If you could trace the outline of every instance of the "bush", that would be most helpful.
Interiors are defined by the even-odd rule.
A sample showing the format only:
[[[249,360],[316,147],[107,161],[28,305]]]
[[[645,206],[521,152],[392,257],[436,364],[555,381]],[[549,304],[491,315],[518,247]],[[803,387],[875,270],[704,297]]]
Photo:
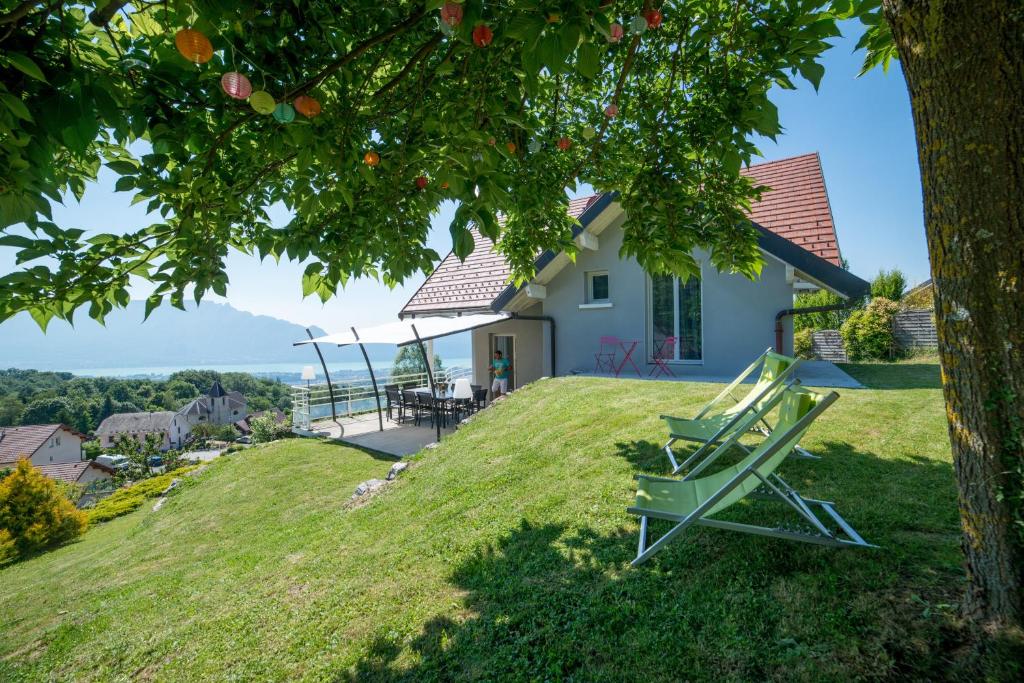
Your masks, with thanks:
[[[291,430],[287,422],[279,423],[272,414],[267,414],[256,418],[250,422],[251,436],[252,443],[264,443],[292,436]]]
[[[797,314],[793,316],[794,331],[811,330],[839,329],[845,320],[849,317],[850,313],[849,309],[839,310],[819,313]],[[814,292],[808,292],[797,295],[794,307],[798,309],[803,308],[838,305],[846,302],[843,298],[826,290],[818,290]]]
[[[0,557],[11,551],[3,549],[13,543],[14,552],[21,556],[68,541],[82,534],[87,527],[88,521],[86,514],[78,510],[62,493],[54,481],[46,477],[26,459],[22,459],[18,463],[13,473],[0,482],[0,530],[7,532],[0,540]]]
[[[895,340],[893,332],[893,317],[898,310],[898,305],[893,301],[885,298],[877,297],[870,302],[867,307],[853,312],[840,329],[848,357],[852,360],[889,359],[893,357],[895,350]]]
[[[156,497],[168,487],[173,479],[197,467],[198,466],[188,466],[140,482],[120,489],[111,495],[97,503],[88,513],[89,522],[103,522],[130,513],[139,507],[148,499]]]
[[[814,359],[812,333],[814,332],[810,328],[805,328],[794,333],[794,355],[799,358],[806,359]]]
[[[933,286],[928,286],[919,288],[905,296],[900,302],[901,308],[905,309],[924,310],[934,310],[934,290]]]
[[[17,551],[13,536],[5,529],[0,529],[0,567],[14,560],[17,556]]]
[[[883,298],[895,302],[901,299],[906,288],[906,279],[902,272],[896,268],[890,271],[880,270],[878,274],[871,284],[871,296],[874,298]]]

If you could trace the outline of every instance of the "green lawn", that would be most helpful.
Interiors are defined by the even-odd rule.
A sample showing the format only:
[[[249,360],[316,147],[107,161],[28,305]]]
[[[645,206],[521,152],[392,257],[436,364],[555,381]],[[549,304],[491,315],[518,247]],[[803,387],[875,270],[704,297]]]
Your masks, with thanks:
[[[639,569],[631,569],[638,525],[624,510],[631,501],[636,472],[663,472],[661,411],[689,414],[720,388],[716,385],[573,378],[546,380],[521,390],[421,456],[399,482],[362,507],[345,506],[357,482],[386,472],[391,463],[343,446],[291,440],[224,458],[180,490],[155,514],[150,506],[89,531],[79,542],[0,571],[0,680],[259,680],[472,679],[623,680],[736,679],[836,680],[949,676],[951,652],[959,645],[952,606],[962,586],[954,483],[937,374],[911,365],[851,366],[847,370],[875,389],[847,391],[802,442],[824,460],[785,462],[781,473],[806,494],[836,501],[838,508],[878,550],[839,550],[698,528]],[[763,521],[785,511],[763,503],[727,511],[734,520]]]

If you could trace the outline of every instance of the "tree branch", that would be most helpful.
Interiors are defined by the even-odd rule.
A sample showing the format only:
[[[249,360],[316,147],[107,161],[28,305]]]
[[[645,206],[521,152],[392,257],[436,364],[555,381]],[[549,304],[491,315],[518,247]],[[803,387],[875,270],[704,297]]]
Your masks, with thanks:
[[[424,10],[420,9],[398,24],[383,32],[369,38],[360,43],[350,51],[327,66],[311,79],[285,93],[281,101],[288,100],[317,86],[330,75],[361,56],[369,49],[388,40],[416,24],[425,14]],[[256,117],[256,112],[250,114],[234,122],[217,137],[207,154],[204,172],[211,168],[216,151],[230,135],[233,131]]]
[[[377,98],[397,86],[417,64],[429,55],[440,42],[443,36],[438,32],[433,38],[422,46],[413,56],[401,71],[392,79],[374,93],[373,98]]]
[[[94,9],[89,15],[89,19],[92,24],[98,27],[105,27],[116,13],[123,7],[128,4],[130,0],[111,0],[101,8]]]
[[[37,3],[32,0],[26,0],[6,14],[7,15],[0,16],[0,25],[15,23],[27,15]]]

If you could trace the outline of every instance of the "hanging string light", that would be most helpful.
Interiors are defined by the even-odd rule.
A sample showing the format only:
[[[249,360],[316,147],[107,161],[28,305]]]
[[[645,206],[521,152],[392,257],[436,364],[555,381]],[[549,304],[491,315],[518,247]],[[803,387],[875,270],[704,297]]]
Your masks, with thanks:
[[[299,95],[293,102],[294,109],[307,118],[314,118],[321,113],[321,106],[319,102],[313,98],[305,95]]]
[[[196,64],[202,64],[211,60],[213,55],[213,48],[209,39],[202,33],[189,27],[178,31],[175,35],[175,44],[179,52],[188,60]]]
[[[249,104],[258,114],[267,115],[273,114],[277,106],[274,97],[269,93],[263,90],[253,91],[249,98]]]
[[[251,83],[246,76],[236,71],[231,71],[223,74],[221,78],[221,85],[224,92],[233,98],[243,100],[248,98],[252,93],[252,88]]]
[[[480,24],[473,29],[472,38],[475,45],[480,48],[483,48],[491,44],[493,37],[493,32],[491,28],[485,24]]]
[[[458,3],[449,1],[444,3],[440,10],[440,17],[442,21],[450,27],[455,27],[461,24],[463,17],[463,6]]]
[[[278,122],[286,124],[292,122],[295,118],[295,109],[290,104],[282,102],[283,103],[278,103],[273,111],[273,116]]]

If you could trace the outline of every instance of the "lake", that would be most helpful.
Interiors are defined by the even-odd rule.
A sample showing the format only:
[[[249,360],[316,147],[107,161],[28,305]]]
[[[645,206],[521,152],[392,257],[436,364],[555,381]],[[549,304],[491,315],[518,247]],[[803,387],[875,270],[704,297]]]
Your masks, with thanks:
[[[286,381],[297,381],[302,371],[304,364],[292,362],[278,363],[226,364],[171,366],[119,367],[71,369],[65,371],[79,376],[88,377],[142,378],[151,379],[165,379],[175,372],[188,369],[199,370],[209,370],[223,373],[228,372],[248,373],[258,377]],[[359,375],[366,376],[366,365],[362,362],[328,362],[328,369],[334,379]],[[471,367],[471,358],[442,358],[444,367]],[[383,374],[390,368],[390,363],[380,362],[373,365],[374,371]],[[323,381],[323,371],[314,357],[313,366],[317,374],[317,380]]]

